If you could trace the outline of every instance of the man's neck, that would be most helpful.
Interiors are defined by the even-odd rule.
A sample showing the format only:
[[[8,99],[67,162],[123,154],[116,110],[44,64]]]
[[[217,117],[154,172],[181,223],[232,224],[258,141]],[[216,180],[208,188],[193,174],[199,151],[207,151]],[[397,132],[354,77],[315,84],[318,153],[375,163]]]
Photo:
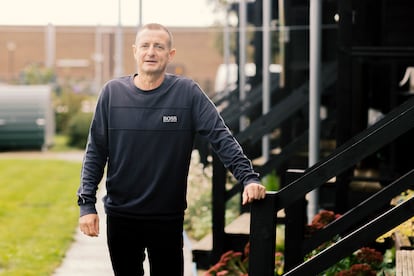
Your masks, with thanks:
[[[158,75],[154,75],[142,74],[142,73],[135,76],[134,81],[135,86],[142,90],[152,90],[158,88],[162,83],[165,77],[165,75],[164,74]]]

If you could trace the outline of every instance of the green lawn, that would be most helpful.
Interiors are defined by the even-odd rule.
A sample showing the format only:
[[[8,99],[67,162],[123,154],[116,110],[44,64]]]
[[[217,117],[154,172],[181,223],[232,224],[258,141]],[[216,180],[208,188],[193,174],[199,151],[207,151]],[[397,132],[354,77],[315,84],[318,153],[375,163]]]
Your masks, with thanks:
[[[76,205],[76,190],[79,184],[79,175],[81,164],[77,162],[50,160],[2,159],[0,163],[0,276],[50,276],[55,269],[60,263],[67,249],[72,241],[78,218],[78,209]]]

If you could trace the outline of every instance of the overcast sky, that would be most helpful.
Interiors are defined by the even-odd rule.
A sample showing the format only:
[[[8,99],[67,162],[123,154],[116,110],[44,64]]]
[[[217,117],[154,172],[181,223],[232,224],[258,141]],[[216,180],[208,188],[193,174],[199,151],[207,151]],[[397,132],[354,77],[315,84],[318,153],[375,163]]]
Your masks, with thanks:
[[[119,0],[0,0],[1,5],[0,14],[0,25],[45,25],[49,23],[56,25],[116,25],[118,22],[118,8]],[[212,12],[212,6],[207,4],[207,0],[142,0],[142,23],[157,22],[169,26],[210,26],[217,19],[217,15]],[[139,21],[139,4],[140,0],[121,0],[121,24],[129,26],[136,26]]]

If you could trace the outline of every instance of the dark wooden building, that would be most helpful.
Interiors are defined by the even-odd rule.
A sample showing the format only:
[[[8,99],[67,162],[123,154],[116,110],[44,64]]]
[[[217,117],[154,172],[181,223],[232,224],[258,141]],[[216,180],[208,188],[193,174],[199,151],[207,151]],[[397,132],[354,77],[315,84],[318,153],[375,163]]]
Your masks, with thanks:
[[[390,210],[391,197],[412,186],[412,172],[414,165],[411,156],[414,151],[413,97],[414,38],[411,34],[414,18],[411,14],[414,9],[414,2],[407,0],[321,0],[322,41],[321,46],[321,88],[319,92],[321,103],[320,160],[313,166],[308,166],[309,104],[309,43],[310,1],[295,0],[291,1],[273,1],[272,14],[274,21],[285,25],[276,25],[274,36],[278,44],[273,46],[275,57],[283,66],[283,73],[272,81],[271,98],[271,110],[265,115],[261,115],[261,98],[262,84],[260,74],[251,80],[252,88],[244,101],[239,100],[237,89],[216,102],[229,101],[229,107],[222,112],[224,119],[232,126],[242,114],[250,119],[250,125],[242,131],[236,130],[236,137],[245,149],[248,156],[255,159],[261,156],[261,137],[270,132],[272,149],[277,149],[267,162],[256,167],[263,176],[277,170],[283,187],[278,193],[268,195],[266,200],[252,205],[250,236],[251,246],[250,275],[271,275],[274,264],[274,228],[276,223],[286,223],[285,251],[287,275],[315,275],[354,250],[372,241],[375,235],[388,231],[412,215],[412,210]],[[318,195],[318,208],[332,210],[345,216],[316,239],[304,239],[304,229],[307,222],[305,194],[316,189]],[[256,66],[262,65],[261,22],[263,0],[249,3],[248,22],[258,30],[251,42],[255,49]],[[305,254],[334,235],[348,236],[349,240],[308,263],[302,264]],[[210,263],[215,261],[221,252],[234,246],[232,233],[226,233],[219,227],[213,225],[213,233],[220,242],[213,242]],[[217,201],[224,200],[235,193],[234,189],[226,192],[222,183],[225,171],[215,167],[215,179],[216,193]],[[276,212],[282,209],[286,210],[286,217],[282,219],[276,218]],[[218,210],[215,214],[218,225],[223,225],[222,214]],[[300,169],[303,173],[289,174],[290,169]],[[225,205],[217,202],[217,210]],[[279,3],[283,3],[283,11],[279,10]],[[238,5],[234,4],[233,9],[237,11]]]

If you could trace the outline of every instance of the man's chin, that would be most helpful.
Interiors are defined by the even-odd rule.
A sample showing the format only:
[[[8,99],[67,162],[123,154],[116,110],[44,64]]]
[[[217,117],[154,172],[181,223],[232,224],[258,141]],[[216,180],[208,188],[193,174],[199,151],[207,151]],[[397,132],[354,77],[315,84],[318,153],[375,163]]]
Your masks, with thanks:
[[[149,75],[159,75],[165,72],[163,71],[165,70],[161,70],[158,68],[144,68],[140,71],[144,74]]]

